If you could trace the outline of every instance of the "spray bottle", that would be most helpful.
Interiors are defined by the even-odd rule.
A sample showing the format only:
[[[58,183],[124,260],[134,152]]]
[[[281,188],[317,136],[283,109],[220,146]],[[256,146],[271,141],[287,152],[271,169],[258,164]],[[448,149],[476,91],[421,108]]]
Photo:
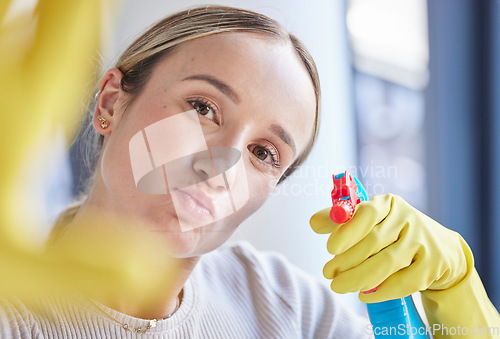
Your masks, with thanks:
[[[426,330],[426,327],[419,315],[417,311],[411,295],[404,298],[391,300],[375,303],[368,303],[367,308],[370,321],[373,327],[373,333],[376,339],[383,338],[408,338],[419,339],[430,338]],[[332,221],[338,224],[348,222],[354,213],[355,207],[358,203],[368,200],[367,193],[357,178],[352,175],[348,170],[344,172],[333,176],[334,187],[331,194],[333,205],[330,211],[330,217]],[[377,288],[362,292],[366,294],[375,292]]]

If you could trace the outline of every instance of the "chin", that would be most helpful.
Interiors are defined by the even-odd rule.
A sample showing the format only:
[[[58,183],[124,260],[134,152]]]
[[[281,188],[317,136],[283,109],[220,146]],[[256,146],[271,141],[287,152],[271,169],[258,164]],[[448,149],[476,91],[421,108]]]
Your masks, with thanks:
[[[196,257],[210,252],[222,246],[232,234],[237,227],[233,226],[229,227],[226,222],[222,226],[220,221],[182,232],[179,227],[176,231],[167,231],[166,236],[170,245],[172,255],[177,258],[185,258]]]
[[[164,209],[162,213],[151,219],[152,213],[148,213],[151,225],[155,225],[153,231],[157,233],[159,237],[164,237],[166,246],[168,246],[173,257],[180,258],[187,258],[196,257],[210,252],[220,247],[227,241],[237,228],[246,214],[241,212],[232,214],[215,222],[209,223],[203,226],[194,226],[201,221],[194,219],[190,216],[184,216],[184,218],[182,213],[178,214],[170,209]],[[184,232],[181,227],[181,221],[184,226]]]

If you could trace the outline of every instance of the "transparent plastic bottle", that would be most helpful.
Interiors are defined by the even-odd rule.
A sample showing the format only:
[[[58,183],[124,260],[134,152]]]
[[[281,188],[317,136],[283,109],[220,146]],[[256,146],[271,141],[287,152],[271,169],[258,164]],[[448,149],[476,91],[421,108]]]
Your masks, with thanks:
[[[367,308],[374,335],[376,339],[389,338],[407,338],[418,339],[431,338],[416,308],[411,295],[404,298],[391,300],[375,303],[368,303]],[[352,175],[348,170],[344,172],[333,176],[334,186],[332,193],[332,201],[333,205],[330,214],[330,218],[337,223],[343,223],[348,221],[353,215],[355,206],[362,201],[367,201],[368,197],[365,189],[356,177]]]
[[[419,339],[430,338],[426,326],[423,322],[416,308],[411,295],[404,298],[375,303],[368,303],[367,308],[372,328],[373,333],[376,339],[381,338],[408,338]]]

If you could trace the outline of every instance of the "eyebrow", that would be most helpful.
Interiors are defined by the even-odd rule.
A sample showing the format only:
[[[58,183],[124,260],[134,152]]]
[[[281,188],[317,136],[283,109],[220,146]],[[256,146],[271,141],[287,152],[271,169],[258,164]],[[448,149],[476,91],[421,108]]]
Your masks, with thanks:
[[[198,80],[205,81],[209,83],[231,99],[234,103],[238,104],[240,102],[240,98],[239,97],[234,90],[229,85],[222,81],[212,76],[203,74],[198,74],[200,75],[192,75],[187,77],[183,79],[183,81],[188,80]]]
[[[296,151],[296,147],[293,139],[290,134],[279,125],[271,125],[269,129],[287,144],[292,148],[295,157]]]
[[[209,83],[215,87],[224,94],[228,96],[231,100],[237,104],[240,102],[240,98],[236,93],[229,85],[222,81],[212,76],[204,74],[198,74],[189,76],[183,79],[183,81],[188,80],[200,80],[205,81]],[[282,140],[291,147],[295,157],[296,151],[296,146],[294,141],[290,133],[289,133],[279,125],[274,124],[270,126],[269,130],[279,137]]]

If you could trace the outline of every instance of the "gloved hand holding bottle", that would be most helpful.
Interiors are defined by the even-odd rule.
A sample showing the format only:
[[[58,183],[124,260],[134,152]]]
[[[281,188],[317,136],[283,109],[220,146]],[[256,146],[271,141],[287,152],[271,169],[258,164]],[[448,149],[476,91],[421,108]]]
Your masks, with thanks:
[[[368,291],[378,287],[375,293],[359,293],[359,300],[369,303],[401,298],[418,291],[422,291],[422,299],[431,330],[435,338],[453,337],[449,333],[459,329],[465,334],[473,335],[476,328],[496,328],[500,332],[500,316],[489,300],[475,269],[472,252],[465,241],[459,234],[444,227],[432,219],[415,209],[398,196],[387,194],[359,204],[351,220],[343,224],[334,224],[330,218],[330,208],[319,211],[311,219],[310,224],[315,232],[330,235],[327,245],[328,251],[336,256],[324,266],[324,276],[332,280],[331,289],[338,293]],[[499,333],[481,336],[485,338],[500,337]]]

